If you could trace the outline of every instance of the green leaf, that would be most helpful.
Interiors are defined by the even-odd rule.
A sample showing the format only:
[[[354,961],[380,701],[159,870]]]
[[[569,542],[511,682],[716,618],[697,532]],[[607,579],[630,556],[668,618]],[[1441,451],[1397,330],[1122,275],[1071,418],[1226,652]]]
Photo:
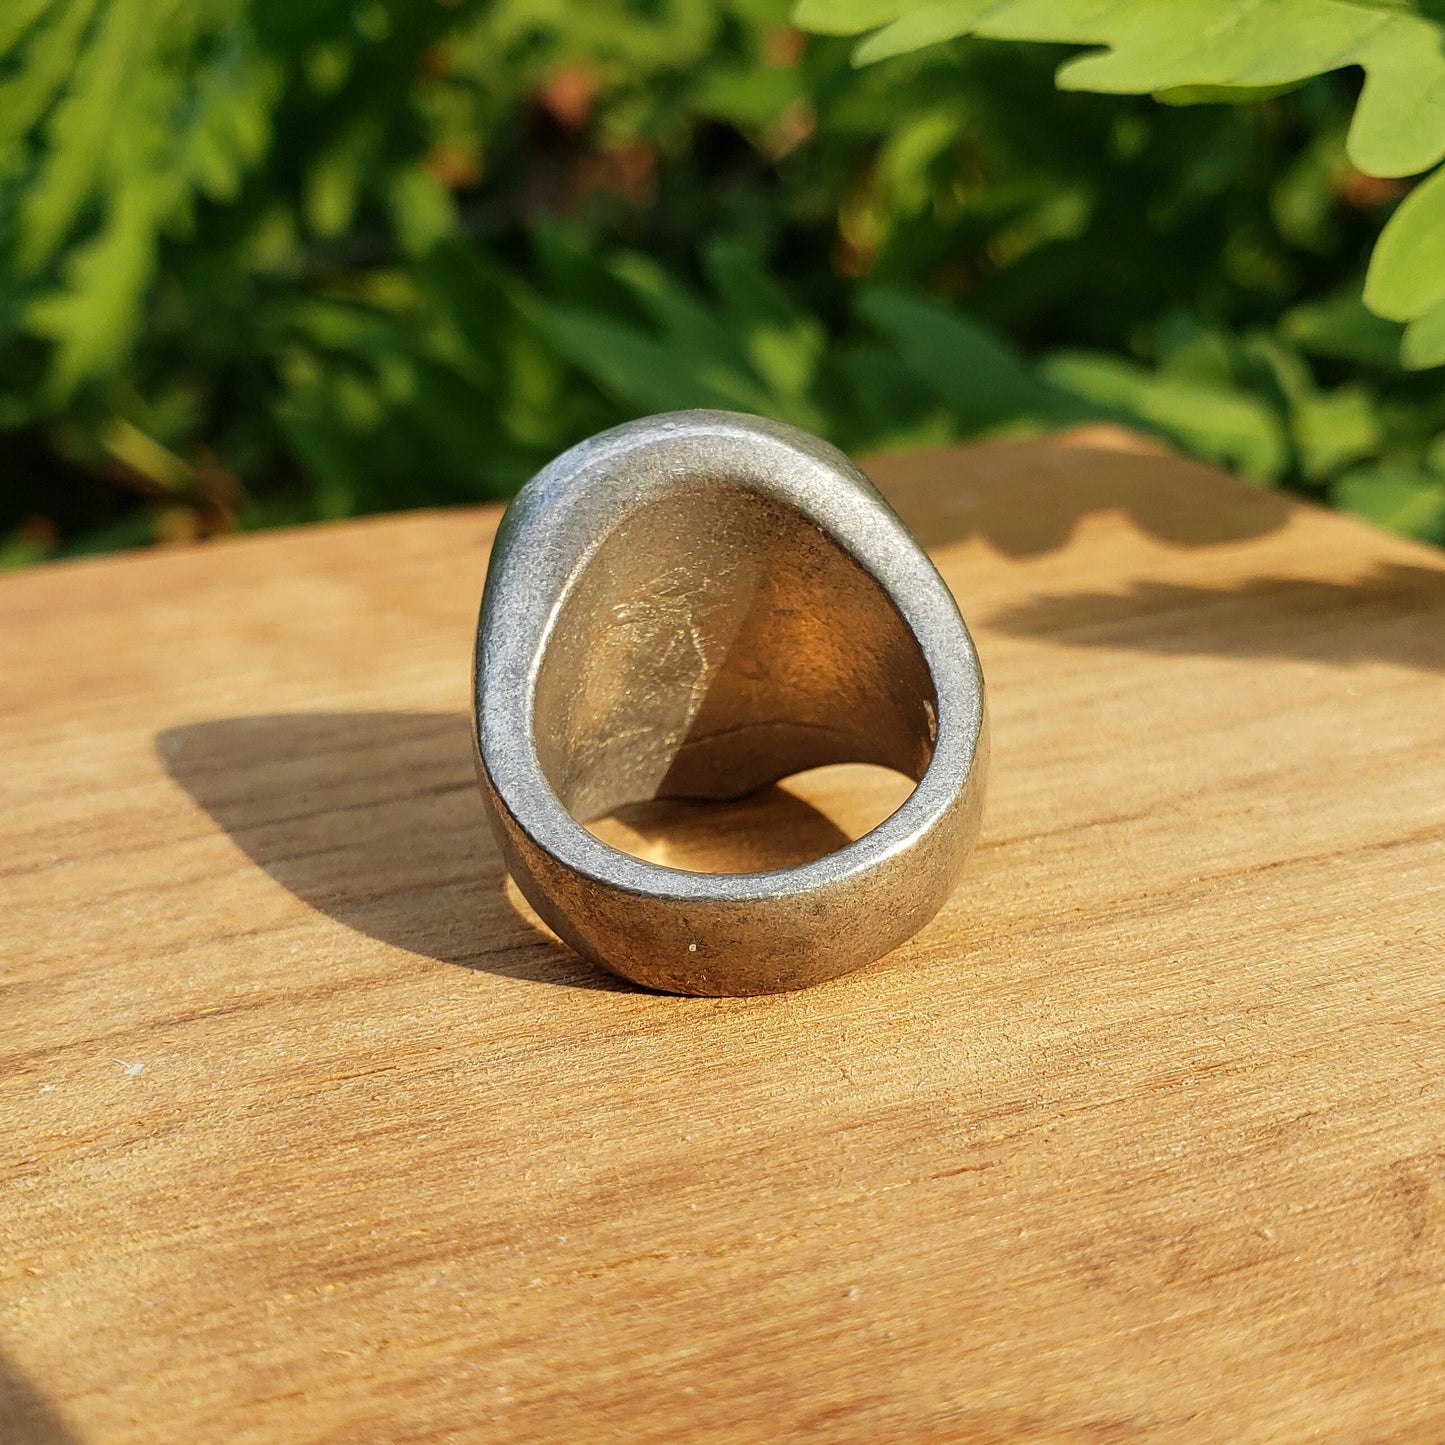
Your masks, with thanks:
[[[976,31],[979,22],[989,8],[989,0],[927,0],[905,6],[899,15],[856,49],[854,63],[861,66],[957,38]]]
[[[699,88],[694,101],[700,114],[715,117],[745,128],[762,126],[773,120],[800,95],[799,77],[792,70],[781,67],[761,70],[750,67],[712,74]]]
[[[706,260],[722,304],[698,296],[645,256],[624,252],[607,267],[651,325],[581,307],[540,307],[544,326],[568,358],[606,392],[635,410],[658,410],[689,407],[722,407],[764,414],[817,431],[828,425],[808,394],[824,339],[815,325],[795,313],[785,294],[766,278],[746,254],[727,245],[713,245]]]
[[[892,22],[907,8],[908,0],[800,0],[793,12],[793,20],[800,28],[826,34],[852,35]]]
[[[641,308],[663,331],[672,345],[680,352],[694,352],[701,357],[711,355],[731,360],[737,350],[734,340],[715,314],[661,267],[644,256],[629,252],[618,257],[608,269],[624,285]]]
[[[402,247],[410,256],[423,257],[437,245],[455,232],[457,223],[456,206],[450,193],[419,164],[394,170],[387,185],[387,200],[393,226]]]
[[[18,142],[45,114],[56,94],[74,73],[81,51],[83,38],[98,0],[76,0],[45,17],[48,23],[40,25],[24,47],[21,68],[0,86],[0,147],[9,148]],[[5,47],[7,51],[21,39],[34,17],[26,17],[19,7],[0,23],[21,22]]]
[[[131,344],[138,321],[142,298],[154,265],[155,218],[153,193],[140,179],[122,193],[98,235],[68,256],[64,271],[66,287],[36,298],[27,309],[26,320],[31,332],[56,341],[48,386],[57,399],[65,399],[85,377],[105,372],[117,364]]]
[[[1099,413],[1038,378],[1004,340],[985,327],[940,304],[918,299],[893,289],[880,287],[863,293],[858,303],[858,314],[892,342],[904,364],[948,402],[964,435],[1024,421],[1061,426]]]
[[[318,482],[317,513],[324,518],[342,518],[354,511],[357,496],[364,487],[362,464],[355,454],[345,427],[335,418],[325,413],[318,415],[293,404],[278,407],[277,419],[299,458]]]
[[[1310,391],[1299,397],[1292,410],[1291,424],[1303,474],[1311,480],[1318,480],[1336,473],[1345,466],[1376,453],[1383,443],[1384,430],[1376,399],[1365,387],[1347,384],[1327,393]]]
[[[1357,287],[1314,302],[1304,303],[1287,311],[1280,324],[1280,333],[1303,352],[1313,356],[1395,369],[1400,361],[1402,329],[1399,323],[1383,319],[1366,308]]]
[[[68,94],[57,109],[50,127],[52,145],[38,180],[27,190],[19,220],[17,265],[22,274],[33,274],[49,259],[77,217],[103,172],[114,137],[116,114],[147,48],[144,0],[117,0],[106,9],[97,35],[80,60]]]
[[[1406,330],[1401,350],[1401,361],[1410,370],[1420,370],[1445,365],[1445,301],[1441,301],[1430,310],[1413,321]]]
[[[634,328],[613,320],[558,308],[548,311],[547,324],[550,332],[572,362],[620,400],[639,411],[709,407],[740,410],[766,414],[773,410],[767,393],[736,370],[707,356],[659,341]]]
[[[306,178],[304,206],[307,223],[315,235],[327,238],[340,235],[351,223],[367,169],[374,161],[373,153],[377,139],[377,126],[370,120],[364,118],[345,130],[332,146],[322,153],[312,165]]]
[[[1355,0],[1114,0],[922,0],[890,6],[858,4],[856,0],[809,0],[794,13],[799,25],[837,33],[857,33],[883,24],[856,52],[857,63],[865,64],[960,36],[1067,43],[1103,47],[1064,63],[1057,78],[1061,88],[1118,93],[1178,94],[1194,90],[1213,100],[1229,89],[1279,91],[1322,73],[1356,65],[1367,75],[1348,140],[1351,159],[1366,173],[1381,175],[1411,175],[1445,157],[1445,24],[1412,9],[1367,5]]]
[[[802,312],[767,273],[755,255],[735,242],[720,239],[708,246],[705,257],[709,277],[728,310],[731,328],[740,338],[750,365],[775,393],[802,400],[811,388],[826,348],[826,333],[817,319]]]
[[[52,405],[62,403],[82,382],[118,369],[139,327],[144,299],[152,283],[161,233],[189,227],[196,192],[222,202],[237,198],[244,175],[265,152],[279,81],[276,67],[260,57],[237,0],[108,0],[90,22],[94,0],[52,6],[13,48],[22,68],[0,90],[0,135],[19,122],[30,129],[16,144],[28,182],[21,187],[7,269],[26,291],[25,317],[30,331],[55,343],[45,387]]]
[[[9,0],[7,7],[0,11],[0,59],[4,59],[21,38],[40,18],[51,4],[51,0]],[[71,9],[87,11],[88,7],[72,4]]]
[[[1383,463],[1351,472],[1331,488],[1331,499],[1338,505],[1378,525],[1409,536],[1438,543],[1445,542],[1445,480],[1432,473],[1401,463]]]
[[[1298,82],[1292,81],[1273,85],[1195,85],[1175,87],[1155,92],[1155,98],[1163,104],[1180,107],[1202,104],[1252,104],[1287,94],[1297,87]]]
[[[1041,372],[1053,384],[1101,407],[1130,416],[1138,423],[1174,438],[1197,454],[1263,481],[1279,477],[1288,463],[1289,449],[1282,420],[1273,409],[1249,393],[1188,377],[1155,374],[1112,356],[1064,351],[1048,358]]]
[[[1424,314],[1445,297],[1445,167],[1440,168],[1415,187],[1394,212],[1377,241],[1365,282],[1364,300],[1378,314],[1396,320],[1409,320]]]

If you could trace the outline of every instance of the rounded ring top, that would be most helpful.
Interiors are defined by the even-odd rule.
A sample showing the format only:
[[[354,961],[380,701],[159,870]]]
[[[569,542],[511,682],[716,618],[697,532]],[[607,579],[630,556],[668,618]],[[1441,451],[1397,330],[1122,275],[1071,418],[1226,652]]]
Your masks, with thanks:
[[[580,953],[637,982],[679,993],[756,993],[805,986],[881,956],[920,928],[947,897],[978,828],[987,745],[984,691],[975,651],[952,597],[933,565],[865,476],[839,450],[791,426],[732,413],[696,410],[653,417],[604,432],[562,454],[527,484],[508,508],[494,543],[478,631],[475,680],[477,758],[488,809],[516,884],[549,925]],[[735,797],[812,766],[845,761],[883,762],[918,780],[907,801],[873,830],[832,854],[790,869],[748,874],[689,873],[621,853],[592,835],[580,822],[651,797]]]

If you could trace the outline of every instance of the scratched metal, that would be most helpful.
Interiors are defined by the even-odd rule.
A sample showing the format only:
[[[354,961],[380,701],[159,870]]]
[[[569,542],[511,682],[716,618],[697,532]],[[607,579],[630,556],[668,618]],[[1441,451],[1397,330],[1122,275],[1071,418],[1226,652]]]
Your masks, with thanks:
[[[656,416],[599,434],[562,455],[529,482],[507,510],[495,543],[478,626],[475,680],[477,757],[484,796],[511,875],[539,915],[576,951],[626,978],[665,991],[712,995],[765,993],[801,987],[847,972],[894,949],[932,918],[956,884],[978,829],[987,759],[986,701],[975,650],[952,597],[928,558],[864,475],[837,449],[791,426],[721,411],[688,411]],[[614,850],[581,826],[624,805],[659,798],[732,799],[809,768],[843,761],[882,764],[918,781],[906,802],[868,834],[824,857],[790,869],[746,874],[687,873]]]

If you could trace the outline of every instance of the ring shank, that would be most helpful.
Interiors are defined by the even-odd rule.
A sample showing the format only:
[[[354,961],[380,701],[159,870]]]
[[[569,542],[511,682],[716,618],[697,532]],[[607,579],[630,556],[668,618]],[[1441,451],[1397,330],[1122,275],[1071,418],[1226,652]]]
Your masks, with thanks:
[[[496,825],[508,871],[539,915],[574,951],[627,979],[664,992],[716,996],[749,996],[796,990],[852,972],[894,950],[921,930],[947,901],[977,836],[983,801],[983,769],[975,767],[960,792],[957,807],[902,848],[869,860],[866,866],[842,870],[824,886],[789,886],[787,874],[726,875],[729,882],[777,881],[731,898],[678,896],[639,891],[618,880],[573,869],[536,843],[492,794]],[[976,755],[986,765],[989,738],[985,724]]]
[[[538,914],[576,951],[637,982],[678,993],[753,994],[801,987],[849,971],[890,951],[926,924],[951,892],[978,831],[988,750],[984,697],[975,652],[952,598],[930,562],[866,479],[835,449],[788,426],[727,413],[693,412],[653,418],[605,433],[563,455],[524,488],[509,509],[495,543],[478,632],[476,678],[478,774],[509,871]],[[909,798],[875,829],[834,853],[790,869],[748,874],[697,874],[669,868],[609,848],[581,825],[626,804],[660,797],[733,798],[797,772],[833,762],[881,763],[918,780]]]

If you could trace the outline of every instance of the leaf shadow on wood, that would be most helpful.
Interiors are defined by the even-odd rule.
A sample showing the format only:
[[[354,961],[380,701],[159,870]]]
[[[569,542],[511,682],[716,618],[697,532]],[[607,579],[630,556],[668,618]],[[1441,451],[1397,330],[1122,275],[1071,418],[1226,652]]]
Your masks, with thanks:
[[[78,1437],[61,1422],[49,1405],[9,1361],[4,1354],[0,1352],[0,1440],[7,1445],[74,1445]]]
[[[1139,580],[1120,593],[1092,592],[1044,596],[990,615],[986,627],[1012,636],[1042,638],[1075,646],[1138,650],[1166,655],[1211,655],[1252,659],[1296,659],[1343,666],[1382,661],[1421,671],[1445,672],[1445,570],[1397,563],[1381,565],[1355,581],[1341,582],[1301,578],[1260,577],[1232,587],[1208,587]]]
[[[1294,505],[1283,494],[1251,486],[1206,464],[1172,453],[1158,443],[1113,426],[1099,426],[1040,440],[999,442],[870,458],[862,466],[925,547],[938,548],[978,537],[1009,558],[1038,556],[1064,548],[1086,516],[1111,512],[1126,515],[1141,532],[1179,547],[1208,547],[1264,536],[1286,525]]]
[[[475,776],[469,721],[461,714],[408,712],[289,713],[234,717],[170,728],[156,737],[156,749],[166,770],[254,862],[304,902],[363,934],[428,958],[511,977],[591,989],[634,990],[576,955],[542,925],[507,879],[503,861],[486,822]],[[732,805],[639,804],[595,826],[604,839],[676,866],[740,872],[793,865],[842,847],[850,838],[815,807],[775,787]]]

